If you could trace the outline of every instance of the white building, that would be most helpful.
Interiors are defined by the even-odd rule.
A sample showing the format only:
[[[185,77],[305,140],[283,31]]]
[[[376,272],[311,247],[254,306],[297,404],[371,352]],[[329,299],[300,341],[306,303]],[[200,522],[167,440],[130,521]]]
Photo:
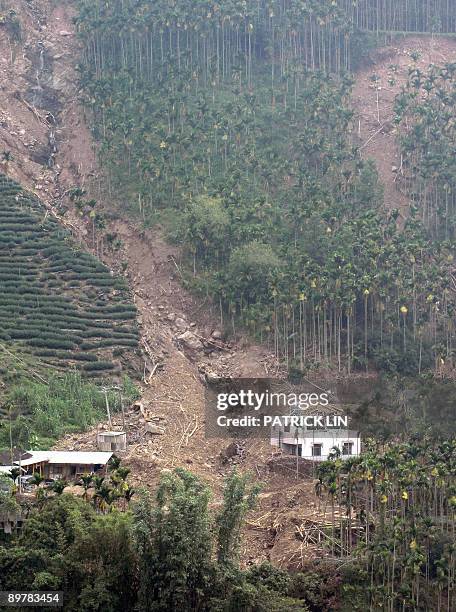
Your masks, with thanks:
[[[357,456],[361,453],[361,438],[359,432],[346,429],[328,427],[326,428],[313,428],[286,426],[277,426],[272,428],[271,437],[271,444],[280,448],[285,454],[297,455],[303,458],[314,461],[324,461],[328,459],[333,449],[336,448],[340,450],[340,458],[345,459],[350,457]]]

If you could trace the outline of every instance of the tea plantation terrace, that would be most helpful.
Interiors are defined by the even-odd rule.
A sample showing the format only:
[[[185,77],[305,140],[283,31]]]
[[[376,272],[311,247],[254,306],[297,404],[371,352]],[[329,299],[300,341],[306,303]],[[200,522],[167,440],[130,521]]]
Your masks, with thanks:
[[[76,367],[90,377],[120,371],[122,363],[127,364],[130,356],[137,349],[139,336],[136,323],[136,310],[124,279],[113,276],[109,269],[92,256],[80,250],[67,231],[55,219],[48,215],[38,199],[23,190],[18,184],[4,176],[0,176],[0,378],[8,374],[1,369],[4,355],[16,355],[25,362],[30,362],[31,356],[35,367],[51,367],[63,370]]]

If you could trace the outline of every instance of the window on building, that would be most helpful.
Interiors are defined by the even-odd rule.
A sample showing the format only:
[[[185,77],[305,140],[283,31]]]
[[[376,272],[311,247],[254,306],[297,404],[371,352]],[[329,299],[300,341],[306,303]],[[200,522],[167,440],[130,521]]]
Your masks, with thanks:
[[[322,455],[322,444],[320,443],[314,443],[312,446],[312,456],[317,457],[323,456]]]
[[[352,442],[344,442],[343,444],[342,451],[342,455],[348,456],[353,454],[353,447],[354,443]]]

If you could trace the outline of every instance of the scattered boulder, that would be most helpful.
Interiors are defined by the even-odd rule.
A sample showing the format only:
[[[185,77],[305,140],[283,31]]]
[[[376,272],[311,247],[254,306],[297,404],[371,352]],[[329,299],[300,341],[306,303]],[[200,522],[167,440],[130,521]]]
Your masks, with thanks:
[[[183,330],[187,329],[187,322],[182,318],[179,317],[175,319],[174,323],[177,328],[181,330]]]
[[[198,366],[199,375],[200,379],[203,384],[212,384],[218,381],[220,377],[217,373],[212,370],[209,364],[204,363],[200,363]]]
[[[162,435],[166,432],[165,431],[164,427],[162,427],[156,424],[152,423],[146,423],[145,429],[146,433],[149,433],[153,435]]]
[[[220,377],[215,372],[211,371],[206,371],[205,376],[206,381],[209,383],[216,383],[219,379]]]
[[[241,461],[245,458],[245,450],[242,444],[236,441],[234,441],[228,445],[225,449],[220,452],[220,457],[223,464],[236,462]]]
[[[203,349],[203,345],[196,335],[190,331],[186,331],[176,338],[183,346],[191,350],[197,351]]]
[[[214,330],[211,335],[213,339],[222,339],[223,337],[223,335],[221,331],[219,330]]]
[[[67,37],[72,36],[72,33],[66,30],[61,30],[60,32],[60,36]]]
[[[137,401],[132,405],[132,409],[136,412],[139,412],[145,419],[146,413],[146,411],[144,405],[141,401]]]

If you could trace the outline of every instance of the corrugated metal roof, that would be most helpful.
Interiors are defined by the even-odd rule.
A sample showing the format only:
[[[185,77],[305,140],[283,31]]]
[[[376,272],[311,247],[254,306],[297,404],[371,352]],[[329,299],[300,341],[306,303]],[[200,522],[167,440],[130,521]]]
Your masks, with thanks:
[[[22,466],[30,465],[42,462],[46,462],[50,464],[67,464],[90,465],[105,465],[109,460],[113,454],[112,452],[86,451],[29,451],[24,458],[20,462]],[[16,461],[15,464],[18,465],[20,461]]]
[[[0,465],[0,473],[7,473],[9,472],[14,468],[18,466]]]

